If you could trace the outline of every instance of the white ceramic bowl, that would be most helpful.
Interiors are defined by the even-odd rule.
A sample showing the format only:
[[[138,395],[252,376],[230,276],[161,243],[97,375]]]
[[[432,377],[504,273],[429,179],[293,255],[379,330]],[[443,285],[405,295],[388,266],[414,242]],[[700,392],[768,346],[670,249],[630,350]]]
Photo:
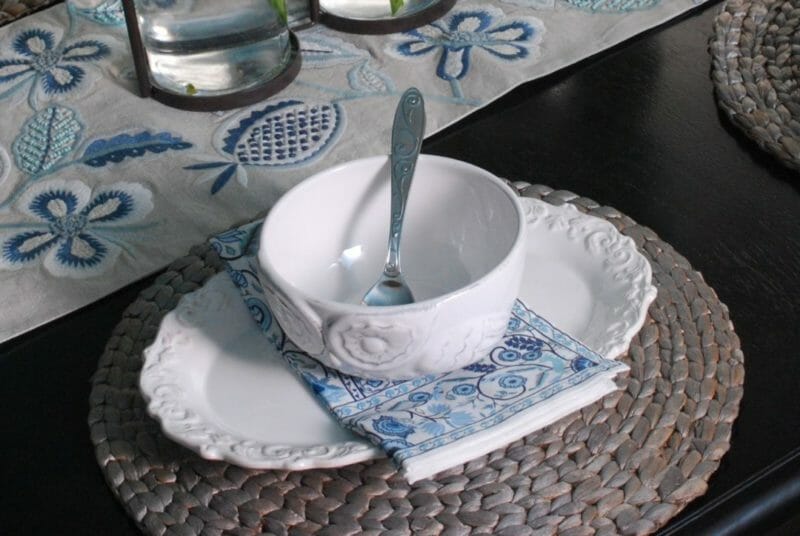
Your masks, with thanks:
[[[408,200],[401,243],[402,271],[417,301],[410,305],[367,308],[359,302],[381,273],[386,256],[390,203],[389,159],[383,156],[360,159],[320,172],[287,192],[268,213],[260,238],[259,263],[268,304],[283,330],[294,343],[329,367],[364,378],[403,379],[458,369],[484,357],[501,339],[520,287],[525,259],[525,220],[521,204],[514,190],[487,171],[461,161],[423,154],[418,161]]]

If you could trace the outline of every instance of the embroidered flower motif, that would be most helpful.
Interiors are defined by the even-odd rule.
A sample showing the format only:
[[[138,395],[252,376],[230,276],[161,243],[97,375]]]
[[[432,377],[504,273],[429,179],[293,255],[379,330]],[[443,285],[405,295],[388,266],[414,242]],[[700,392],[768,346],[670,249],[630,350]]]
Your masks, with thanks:
[[[44,256],[43,265],[52,275],[81,278],[100,274],[113,264],[122,249],[117,233],[137,230],[131,224],[141,221],[153,208],[151,192],[139,184],[119,183],[101,187],[92,192],[88,186],[78,181],[53,180],[33,186],[21,197],[19,209],[39,221],[22,224],[13,224],[14,229],[22,227],[22,231],[0,233],[0,268],[13,270],[28,266]]]
[[[534,57],[538,52],[538,45],[544,30],[543,22],[531,17],[505,21],[504,14],[499,8],[490,7],[467,7],[453,11],[446,17],[430,24],[404,33],[396,37],[400,42],[389,46],[387,53],[403,58],[418,57],[440,53],[436,73],[439,78],[454,83],[464,78],[469,71],[473,51],[483,51],[491,58],[507,61],[514,61]]]
[[[56,44],[53,32],[38,28],[34,28],[22,32],[13,40],[12,47],[19,57],[12,58],[0,58],[0,85],[17,82],[16,88],[26,81],[33,79],[39,83],[45,94],[52,95],[63,94],[73,89],[81,83],[87,73],[78,63],[95,61],[110,54],[109,46],[96,40],[83,40],[66,44]]]

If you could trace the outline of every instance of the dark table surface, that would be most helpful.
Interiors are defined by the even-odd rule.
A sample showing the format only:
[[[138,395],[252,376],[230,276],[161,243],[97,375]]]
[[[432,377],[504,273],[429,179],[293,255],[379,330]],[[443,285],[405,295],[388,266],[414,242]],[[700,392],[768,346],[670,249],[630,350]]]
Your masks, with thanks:
[[[711,5],[554,75],[523,86],[427,142],[423,151],[467,160],[502,176],[569,190],[614,207],[657,232],[700,271],[728,307],[745,354],[746,376],[744,394],[729,451],[711,480],[708,491],[662,530],[667,534],[800,533],[800,223],[800,176],[757,148],[718,111],[710,78],[710,58],[707,48],[717,7]],[[113,497],[94,458],[87,422],[90,379],[111,331],[126,306],[153,281],[151,277],[75,313],[0,346],[0,534],[137,534],[136,528]]]

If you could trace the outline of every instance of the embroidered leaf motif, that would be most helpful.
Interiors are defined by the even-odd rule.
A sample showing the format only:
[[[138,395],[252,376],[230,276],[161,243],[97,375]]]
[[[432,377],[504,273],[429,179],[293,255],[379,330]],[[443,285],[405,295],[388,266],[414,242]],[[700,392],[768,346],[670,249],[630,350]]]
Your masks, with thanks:
[[[464,411],[457,411],[449,414],[445,419],[447,423],[454,427],[458,427],[465,426],[470,424],[474,421],[474,417],[470,414]]]
[[[435,436],[441,434],[445,432],[445,427],[442,423],[435,421],[429,421],[421,424],[422,430],[426,433],[431,436]]]
[[[393,81],[385,74],[372,67],[367,60],[349,70],[348,80],[351,87],[356,90],[364,93],[377,94],[388,93],[394,90],[395,87]]]
[[[96,23],[107,26],[118,26],[125,23],[124,14],[122,8],[122,4],[120,0],[105,0],[96,6],[87,8],[76,8],[72,2],[67,5],[79,15]]]
[[[13,143],[12,148],[17,166],[24,172],[32,176],[41,175],[45,173],[72,151],[79,138],[82,127],[73,110],[59,106],[50,106],[37,113],[24,124],[20,133]]]
[[[98,139],[89,144],[81,158],[81,162],[92,167],[104,167],[108,162],[118,163],[128,157],[134,158],[142,156],[148,152],[159,153],[169,150],[182,150],[192,147],[192,144],[167,132],[152,134],[147,130],[137,134],[120,134],[108,139]]]
[[[189,165],[184,167],[183,169],[192,170],[199,170],[212,169],[225,166],[231,164],[228,162],[223,162],[204,162],[202,163]]]
[[[235,172],[237,167],[235,164],[231,164],[231,165],[223,170],[217,177],[212,185],[211,192],[212,195],[215,194],[225,186]]]
[[[352,44],[335,37],[318,32],[311,32],[301,36],[301,48],[303,67],[308,68],[322,68],[351,63],[369,56],[365,52]]]

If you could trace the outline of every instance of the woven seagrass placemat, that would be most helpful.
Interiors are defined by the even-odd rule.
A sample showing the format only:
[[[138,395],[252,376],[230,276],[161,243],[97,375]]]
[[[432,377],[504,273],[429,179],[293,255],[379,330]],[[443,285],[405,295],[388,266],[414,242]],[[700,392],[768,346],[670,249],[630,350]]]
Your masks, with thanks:
[[[61,2],[63,0],[0,0],[0,26],[30,14],[51,5]]]
[[[743,355],[726,308],[690,264],[654,233],[619,212],[568,192],[516,183],[522,194],[557,204],[571,202],[581,210],[610,221],[622,232],[632,238],[652,264],[658,295],[624,359],[631,367],[630,377],[622,379],[620,390],[540,431],[493,452],[413,485],[400,478],[387,459],[330,469],[291,472],[247,470],[223,462],[207,461],[164,438],[157,423],[148,417],[137,386],[143,348],[153,340],[162,316],[174,307],[181,296],[198,288],[223,265],[209,246],[198,246],[172,266],[127,309],[108,343],[92,382],[89,422],[97,459],[110,487],[139,526],[148,534],[407,534],[466,533],[579,535],[654,532],[706,490],[708,481],[727,449],[743,390]]]
[[[761,147],[776,156],[783,164],[800,171],[800,90],[797,85],[800,72],[800,2],[779,0],[727,0],[714,22],[714,36],[710,45],[712,57],[712,77],[718,104],[731,120]]]

